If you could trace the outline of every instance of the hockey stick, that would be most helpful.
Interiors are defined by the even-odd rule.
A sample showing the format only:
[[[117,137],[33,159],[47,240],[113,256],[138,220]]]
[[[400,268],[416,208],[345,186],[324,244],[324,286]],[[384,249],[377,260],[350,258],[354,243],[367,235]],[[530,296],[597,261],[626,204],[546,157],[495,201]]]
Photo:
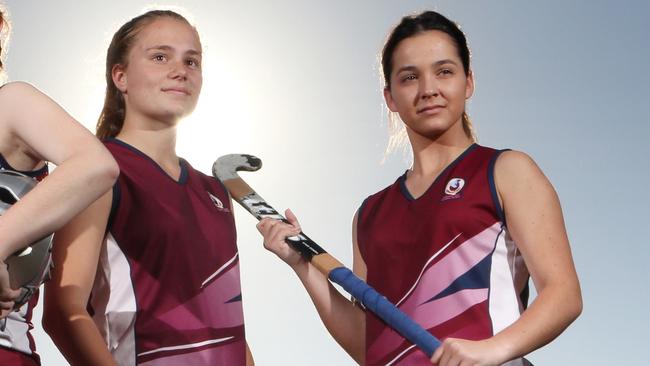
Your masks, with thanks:
[[[416,345],[430,357],[441,342],[398,309],[383,296],[355,275],[341,263],[301,232],[296,236],[288,238],[285,241],[295,249],[333,282],[339,285],[408,340]],[[232,154],[219,157],[213,165],[212,171],[215,177],[221,180],[234,199],[259,220],[267,217],[289,222],[260,196],[238,175],[237,171],[255,171],[261,168],[262,163],[260,159],[250,155]]]

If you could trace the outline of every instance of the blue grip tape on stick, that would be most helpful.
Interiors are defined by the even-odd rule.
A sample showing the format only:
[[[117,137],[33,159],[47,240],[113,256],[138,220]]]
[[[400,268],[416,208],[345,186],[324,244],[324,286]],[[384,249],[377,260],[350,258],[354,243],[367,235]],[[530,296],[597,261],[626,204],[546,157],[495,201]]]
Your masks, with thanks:
[[[408,340],[415,344],[430,357],[439,346],[441,342],[435,337],[416,323],[383,296],[359,278],[347,268],[343,267],[333,269],[329,274],[329,279],[341,286],[365,306],[382,319],[391,327],[397,331]]]

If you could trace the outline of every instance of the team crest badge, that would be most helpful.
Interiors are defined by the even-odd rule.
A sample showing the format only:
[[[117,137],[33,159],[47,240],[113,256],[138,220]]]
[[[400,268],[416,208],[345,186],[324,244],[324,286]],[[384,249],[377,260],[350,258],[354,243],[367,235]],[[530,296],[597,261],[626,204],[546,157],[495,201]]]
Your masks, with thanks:
[[[465,184],[464,179],[460,178],[452,178],[447,184],[445,188],[445,195],[442,200],[446,200],[460,198],[460,193],[463,188]]]
[[[209,196],[209,197],[215,206],[219,211],[223,211],[228,212],[230,211],[228,209],[224,207],[223,202],[217,197],[211,193],[209,192],[207,192]]]

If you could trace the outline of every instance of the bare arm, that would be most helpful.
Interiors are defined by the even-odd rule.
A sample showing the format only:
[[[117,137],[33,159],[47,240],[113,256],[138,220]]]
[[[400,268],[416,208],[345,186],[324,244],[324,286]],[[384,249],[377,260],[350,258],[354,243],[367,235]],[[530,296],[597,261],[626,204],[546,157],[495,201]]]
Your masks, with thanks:
[[[108,190],[114,182],[118,174],[118,167],[111,155],[91,133],[71,117],[59,106],[45,95],[30,85],[23,83],[10,83],[0,89],[0,126],[2,130],[0,141],[4,147],[14,152],[20,150],[21,155],[29,154],[33,160],[44,160],[52,162],[58,166],[50,176],[16,204],[4,215],[0,217],[0,260],[4,260],[10,254],[56,230]]]
[[[582,312],[582,302],[580,286],[572,257],[559,200],[551,184],[534,162],[527,155],[517,152],[506,152],[498,161],[496,167],[496,179],[511,235],[522,254],[529,270],[538,294],[535,300],[515,323],[498,334],[495,339],[506,345],[509,356],[514,357],[526,354],[548,343],[558,336]]]
[[[439,365],[454,364],[459,360],[471,360],[480,365],[496,365],[524,355],[547,344],[559,335],[582,311],[582,301],[579,283],[573,262],[558,197],[551,184],[533,161],[525,154],[518,152],[506,152],[498,159],[495,169],[495,177],[498,191],[505,213],[509,231],[525,261],[538,293],[537,297],[519,319],[493,337],[484,341],[474,342],[452,339],[446,340],[443,345],[433,356],[432,361],[440,361]]]
[[[248,343],[246,343],[246,366],[255,366],[255,363],[252,354],[248,345]]]
[[[293,225],[289,225],[276,220],[264,219],[258,224],[258,228],[264,237],[264,244],[265,248],[275,253],[293,269],[307,291],[323,323],[331,335],[356,362],[363,365],[365,358],[365,313],[335,289],[326,277],[312,265],[304,259],[284,241],[286,237],[295,235],[300,232],[298,221],[291,212],[287,211],[286,216]],[[365,279],[365,265],[360,257],[356,243],[356,215],[354,221],[354,254],[355,258],[354,271],[360,278]]]
[[[102,337],[87,311],[87,304],[94,280],[111,204],[112,192],[108,192],[56,233],[53,257],[55,264],[51,279],[45,287],[43,327],[66,358],[73,365],[111,365],[115,364]]]

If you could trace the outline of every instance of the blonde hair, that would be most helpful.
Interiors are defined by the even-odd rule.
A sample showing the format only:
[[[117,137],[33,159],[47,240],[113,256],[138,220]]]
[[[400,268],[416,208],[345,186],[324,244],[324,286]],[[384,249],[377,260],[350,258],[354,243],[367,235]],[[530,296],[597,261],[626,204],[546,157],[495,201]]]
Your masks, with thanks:
[[[9,40],[11,26],[8,13],[5,7],[0,3],[0,82],[4,77],[4,61],[6,57],[7,47]]]
[[[389,138],[385,154],[387,155],[399,150],[403,150],[404,154],[408,152],[410,146],[404,123],[396,112],[390,112],[389,110],[388,121]],[[466,112],[463,112],[462,117],[462,123],[464,132],[473,142],[477,142],[477,137],[470,118]]]

